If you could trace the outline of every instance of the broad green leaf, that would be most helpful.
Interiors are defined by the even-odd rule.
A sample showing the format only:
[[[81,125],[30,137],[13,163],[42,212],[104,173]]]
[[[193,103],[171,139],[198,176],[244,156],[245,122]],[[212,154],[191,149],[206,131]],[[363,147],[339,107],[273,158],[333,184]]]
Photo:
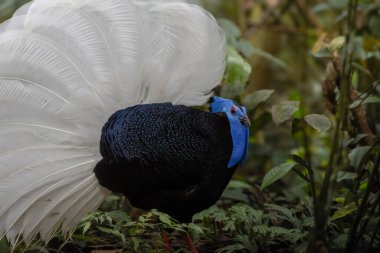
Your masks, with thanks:
[[[137,238],[133,237],[131,238],[133,243],[133,248],[135,252],[139,252],[140,242]]]
[[[246,58],[251,58],[255,51],[255,49],[252,44],[248,41],[244,39],[241,39],[238,41],[237,48]]]
[[[329,49],[327,48],[323,48],[321,49],[316,52],[312,52],[312,55],[317,58],[329,58],[331,57],[331,53]]]
[[[317,114],[313,114],[306,116],[304,119],[306,122],[308,124],[319,132],[321,132],[330,130],[332,125],[330,121],[325,115]]]
[[[284,176],[297,164],[293,162],[288,162],[290,163],[284,163],[268,171],[264,177],[263,181],[261,185],[261,190],[265,189],[267,187],[283,177]]]
[[[0,252],[3,253],[9,253],[11,252],[7,241],[4,237],[3,239],[0,240]]]
[[[204,235],[204,228],[203,228],[198,225],[193,223],[189,223],[188,225],[187,223],[187,226],[190,231],[193,235],[198,235],[196,236],[203,235]]]
[[[124,212],[120,210],[114,210],[116,211],[107,212],[107,215],[110,217],[114,220],[118,222],[123,221],[130,221],[131,219],[126,212]]]
[[[340,182],[344,180],[352,180],[356,178],[357,178],[357,174],[353,172],[351,172],[339,171],[337,174],[337,181]]]
[[[274,105],[271,109],[271,111],[274,123],[278,125],[292,118],[292,116],[295,112],[299,110],[299,104],[301,104],[297,101],[284,101],[278,105]]]
[[[247,109],[254,109],[260,104],[270,99],[274,92],[274,90],[270,90],[264,89],[263,90],[259,90],[255,92],[252,94],[245,96],[243,100],[243,104],[245,105]]]
[[[228,47],[227,68],[227,80],[229,84],[234,84],[238,83],[245,84],[248,80],[252,70],[251,66],[237,51],[237,50],[232,47]]]
[[[363,139],[369,136],[368,134],[358,134],[358,135],[354,137],[344,141],[344,147],[347,147],[351,145],[356,144],[362,140]]]
[[[221,28],[223,29],[227,36],[228,37],[230,37],[237,38],[241,36],[241,33],[239,28],[236,24],[231,21],[227,19],[221,19],[223,18],[219,19],[218,18],[218,23]]]
[[[371,148],[370,146],[361,146],[356,148],[352,150],[351,151],[348,156],[349,160],[350,160],[350,164],[356,168],[358,166],[365,155]]]
[[[350,214],[356,210],[357,210],[357,207],[355,203],[353,202],[350,203],[339,209],[335,212],[331,219],[333,221],[344,217]]]
[[[242,181],[238,180],[231,180],[228,185],[227,188],[236,189],[251,189],[252,187],[251,185]]]
[[[263,49],[257,48],[252,46],[252,54],[255,55],[260,56],[270,61],[283,68],[287,68],[288,66],[287,64],[278,58],[269,53],[262,50]]]
[[[334,51],[339,50],[345,45],[345,42],[346,40],[344,36],[337,36],[339,37],[335,37],[330,43],[330,50]]]
[[[163,214],[159,215],[159,220],[163,223],[167,225],[172,225],[172,223],[173,223],[167,215]]]
[[[372,96],[367,97],[364,101],[363,103],[380,103],[380,96],[376,96],[372,95]]]
[[[124,234],[123,234],[116,230],[108,228],[102,227],[97,227],[97,229],[107,234],[111,234],[120,239],[124,242],[126,241]]]
[[[83,235],[88,231],[91,226],[91,222],[86,222],[84,226],[83,227]]]

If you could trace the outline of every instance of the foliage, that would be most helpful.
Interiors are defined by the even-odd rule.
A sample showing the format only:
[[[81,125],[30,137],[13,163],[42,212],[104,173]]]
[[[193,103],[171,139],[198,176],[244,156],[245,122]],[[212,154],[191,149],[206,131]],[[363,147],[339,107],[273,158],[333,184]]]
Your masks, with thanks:
[[[360,0],[280,1],[276,0],[216,1],[208,0],[205,5],[219,17],[224,16],[218,21],[226,32],[228,43],[228,64],[223,87],[217,92],[246,106],[252,123],[248,161],[236,173],[217,205],[194,216],[192,224],[180,224],[167,215],[154,210],[136,217],[118,209],[126,209],[123,198],[114,195],[104,203],[102,210],[88,215],[70,235],[57,234],[47,245],[37,241],[27,247],[22,244],[16,247],[15,252],[88,252],[94,249],[121,250],[125,252],[168,252],[163,243],[163,230],[168,233],[175,252],[187,252],[187,246],[182,238],[184,233],[190,234],[199,252],[377,252],[380,248],[380,151],[379,141],[380,121],[379,111],[380,93],[380,0]],[[2,1],[9,7],[0,9],[3,18],[10,14],[10,1]],[[0,249],[8,247],[3,240]]]

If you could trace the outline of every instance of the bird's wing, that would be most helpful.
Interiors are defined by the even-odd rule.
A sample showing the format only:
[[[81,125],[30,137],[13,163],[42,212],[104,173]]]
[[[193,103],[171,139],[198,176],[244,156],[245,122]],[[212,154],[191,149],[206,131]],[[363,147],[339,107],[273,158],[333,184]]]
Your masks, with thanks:
[[[112,113],[119,109],[141,103],[170,101],[190,105],[200,104],[206,101],[208,92],[220,81],[224,67],[224,38],[212,17],[198,7],[177,1],[162,1],[112,0],[36,0],[19,9],[12,18],[0,26],[0,221],[0,235],[5,234],[14,243],[20,233],[27,242],[39,232],[45,241],[62,225],[63,231],[69,231],[87,212],[96,209],[109,192],[99,185],[93,173],[96,163],[100,160],[99,141],[102,127]]]

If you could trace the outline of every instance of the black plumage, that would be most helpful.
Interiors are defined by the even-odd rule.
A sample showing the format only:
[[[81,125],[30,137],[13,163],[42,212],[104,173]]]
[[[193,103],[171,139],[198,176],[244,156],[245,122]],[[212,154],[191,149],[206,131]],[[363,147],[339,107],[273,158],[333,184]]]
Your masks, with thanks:
[[[105,125],[102,132],[101,149],[103,160],[98,163],[94,171],[101,185],[113,191],[125,194],[134,206],[144,209],[156,208],[170,214],[179,220],[185,222],[190,221],[193,214],[210,206],[217,201],[225,188],[236,168],[228,168],[227,165],[231,155],[233,145],[230,130],[230,125],[223,113],[219,114],[206,112],[185,106],[164,103],[158,104],[138,105],[116,112]]]

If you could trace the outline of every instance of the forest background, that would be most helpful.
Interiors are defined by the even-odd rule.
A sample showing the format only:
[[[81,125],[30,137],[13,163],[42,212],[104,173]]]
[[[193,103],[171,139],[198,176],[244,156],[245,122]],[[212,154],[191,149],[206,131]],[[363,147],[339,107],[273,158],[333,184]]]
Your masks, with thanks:
[[[191,224],[180,224],[167,215],[156,210],[137,216],[130,216],[131,207],[123,197],[116,195],[109,197],[99,211],[88,215],[78,226],[77,230],[69,235],[58,234],[47,246],[37,239],[30,245],[19,244],[11,249],[4,239],[0,244],[0,252],[78,252],[90,252],[96,250],[105,250],[109,252],[170,252],[162,242],[162,230],[168,231],[174,252],[188,252],[187,247],[180,235],[188,232],[199,252],[380,252],[380,148],[379,143],[380,121],[380,0],[206,0],[193,2],[200,3],[215,16],[227,35],[229,47],[228,65],[222,87],[218,92],[224,97],[231,98],[247,107],[252,123],[248,161],[236,173],[217,205],[195,216]],[[0,21],[7,20],[17,8],[27,1],[19,0],[0,0]]]

